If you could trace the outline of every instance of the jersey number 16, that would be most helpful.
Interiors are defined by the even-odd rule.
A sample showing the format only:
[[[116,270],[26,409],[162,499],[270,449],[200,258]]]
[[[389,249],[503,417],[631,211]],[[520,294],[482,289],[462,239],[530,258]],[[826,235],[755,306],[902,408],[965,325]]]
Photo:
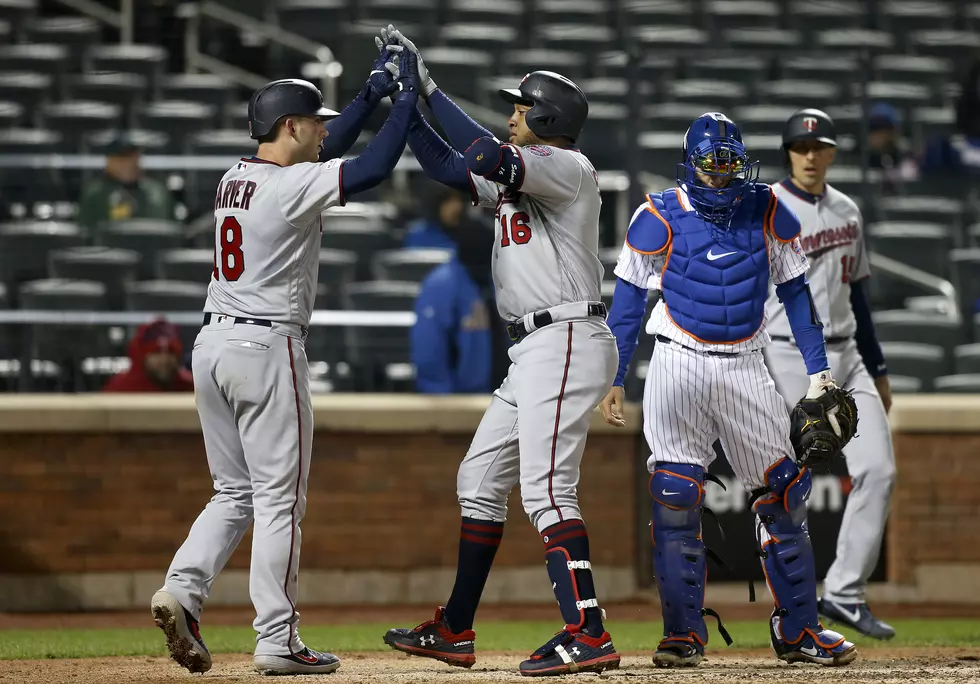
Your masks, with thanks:
[[[212,276],[216,281],[220,272],[226,281],[233,282],[240,278],[245,268],[242,247],[242,226],[235,216],[226,216],[221,223],[219,231],[215,241],[214,266]]]
[[[530,241],[532,235],[529,223],[530,218],[526,212],[517,212],[510,216],[509,228],[508,225],[508,218],[506,214],[500,215],[501,231],[502,236],[501,243],[501,247],[505,247],[510,245],[512,240],[515,244],[525,244]]]

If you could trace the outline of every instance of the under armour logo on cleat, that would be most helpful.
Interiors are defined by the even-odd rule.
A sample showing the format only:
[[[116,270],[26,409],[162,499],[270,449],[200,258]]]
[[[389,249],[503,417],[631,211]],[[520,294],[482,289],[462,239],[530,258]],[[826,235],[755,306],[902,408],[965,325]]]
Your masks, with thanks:
[[[435,637],[430,635],[431,636],[422,636],[420,639],[420,644],[423,646],[430,646],[434,645],[435,641]]]
[[[572,648],[570,652],[575,656],[578,657],[576,656],[582,655],[577,647],[577,646]]]

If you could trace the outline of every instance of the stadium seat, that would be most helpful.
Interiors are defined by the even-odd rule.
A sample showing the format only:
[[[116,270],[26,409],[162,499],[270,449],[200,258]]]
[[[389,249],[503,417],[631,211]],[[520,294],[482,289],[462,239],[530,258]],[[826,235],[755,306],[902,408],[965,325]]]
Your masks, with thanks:
[[[541,17],[541,23],[546,24],[565,22],[580,24],[590,24],[596,26],[610,26],[615,24],[615,19],[611,14],[613,8],[608,0],[536,0],[534,4],[534,14]]]
[[[954,30],[927,30],[911,32],[908,36],[909,44],[915,53],[948,58],[962,68],[969,63],[969,55],[980,49],[980,34],[973,32]]]
[[[203,312],[207,296],[207,283],[164,280],[145,280],[129,284],[126,293],[127,310],[151,313],[157,315],[164,315],[175,312]],[[203,313],[201,321],[188,325],[176,325],[185,350],[192,349],[194,341],[203,321]]]
[[[606,169],[615,168],[622,163],[622,152],[627,143],[627,129],[628,109],[625,105],[602,102],[590,103],[589,118],[577,143],[588,150],[589,159],[597,169]]]
[[[878,11],[882,27],[897,34],[903,34],[914,31],[921,30],[949,29],[954,27],[955,13],[951,4],[937,0],[931,0],[927,2],[911,2],[907,0],[887,0],[879,4]]]
[[[145,154],[166,154],[170,149],[168,136],[161,132],[142,129],[127,129],[126,134],[130,140],[140,148]],[[91,133],[86,137],[86,147],[90,153],[99,154],[104,154],[108,146],[118,135],[118,130],[105,130]]]
[[[957,346],[954,350],[954,370],[956,374],[975,374],[980,373],[980,342]]]
[[[441,249],[397,249],[378,252],[372,259],[372,269],[375,279],[379,280],[412,282],[421,283],[434,268],[448,262],[453,254],[449,250]]]
[[[698,28],[658,25],[654,26],[648,25],[632,25],[628,30],[632,39],[637,42],[646,49],[655,50],[659,47],[680,48],[694,48],[704,45],[710,37],[707,32]]]
[[[963,332],[959,322],[946,316],[902,310],[875,311],[872,315],[878,337],[881,342],[908,342],[939,346],[951,354],[954,347],[963,342]]]
[[[828,81],[792,80],[787,79],[773,81],[761,82],[756,85],[756,101],[765,102],[775,105],[782,105],[791,106],[797,109],[809,106],[825,109],[840,102],[842,97],[842,87],[837,83]]]
[[[931,391],[934,379],[949,372],[950,365],[946,355],[946,350],[941,346],[917,343],[899,342],[882,342],[881,346],[888,369],[889,375],[893,374],[920,379],[922,391]]]
[[[938,107],[924,106],[911,109],[910,119],[920,144],[925,144],[937,137],[951,134],[955,132],[956,112],[952,107]]]
[[[44,73],[56,77],[66,72],[70,59],[70,53],[66,46],[55,44],[22,44],[0,45],[0,70],[7,71],[23,71]]]
[[[515,74],[519,79],[509,86],[514,88],[524,74],[539,70],[554,70],[557,63],[561,65],[561,73],[576,81],[585,91],[591,102],[591,92],[585,89],[581,82],[586,75],[590,65],[587,56],[583,53],[566,50],[537,48],[532,47],[525,50],[519,50],[503,54],[499,61],[500,67],[499,71],[503,74]],[[428,55],[425,62],[428,63]]]
[[[522,26],[526,2],[519,0],[450,0],[448,4],[448,23],[478,23],[503,24],[518,29]]]
[[[678,58],[674,56],[653,52],[636,55],[639,67],[644,72],[644,80],[654,83],[662,83],[667,81],[677,72]],[[591,65],[592,72],[597,77],[627,78],[632,75],[628,70],[628,63],[629,57],[623,50],[606,50],[594,56]]]
[[[37,119],[35,110],[40,104],[51,97],[54,89],[54,80],[51,75],[38,72],[24,71],[0,71],[0,99],[15,102],[27,109],[27,122],[33,122]]]
[[[925,55],[895,54],[884,54],[873,57],[872,66],[876,75],[883,81],[916,82],[931,84],[949,79],[953,72],[953,67],[949,60]]]
[[[765,27],[778,28],[781,20],[782,10],[780,3],[773,0],[707,0],[704,4],[703,10],[712,26],[716,29],[731,27]]]
[[[175,249],[162,251],[157,254],[156,277],[161,280],[181,281],[208,284],[212,276],[215,256],[213,249],[199,248],[192,249]]]
[[[955,374],[936,378],[934,385],[936,393],[958,393],[975,394],[980,393],[980,374]]]
[[[450,95],[476,101],[480,94],[479,83],[491,75],[495,61],[490,52],[454,47],[450,48],[434,47],[425,51],[425,65],[439,75],[438,87]]]
[[[248,132],[248,100],[245,101],[234,101],[225,106],[222,111],[222,122],[225,129],[233,129]]]
[[[134,250],[142,253],[144,257],[140,264],[139,275],[141,279],[150,279],[155,276],[156,260],[159,252],[181,247],[184,240],[182,225],[173,221],[150,219],[132,219],[123,221],[112,221],[99,224],[95,243],[106,246]]]
[[[18,326],[8,325],[0,325],[0,359],[11,359],[20,357]],[[9,303],[6,286],[0,282],[0,310],[5,310],[9,308]]]
[[[167,67],[168,55],[166,50],[160,46],[141,44],[125,44],[107,43],[91,47],[84,56],[88,71],[115,71],[141,74],[147,78],[150,84],[151,92],[155,92],[160,86],[162,76]]]
[[[229,167],[241,157],[246,157],[254,153],[257,143],[250,138],[247,128],[239,129],[204,130],[191,134],[187,140],[188,152],[192,154],[209,155],[225,155],[229,157]],[[209,194],[213,197],[215,187],[209,187]]]
[[[84,357],[111,355],[113,350],[106,327],[74,324],[39,324],[31,326],[32,358],[54,362],[62,372],[61,381],[67,386],[73,385],[81,376],[80,362]],[[18,294],[21,309],[33,310],[95,312],[104,310],[107,304],[105,284],[99,282],[55,279],[42,279],[25,283],[20,286]]]
[[[66,91],[71,99],[86,101],[87,100],[104,102],[122,107],[127,128],[131,125],[134,105],[147,99],[149,85],[146,77],[138,74],[113,72],[89,72],[91,73],[71,74],[65,77]]]
[[[379,221],[379,217],[368,214],[359,216],[355,214],[344,215],[331,209],[323,214],[323,233],[321,244],[322,248],[342,250],[355,253],[358,257],[357,279],[370,279],[370,259],[378,251],[395,248],[397,243],[390,231]]]
[[[344,21],[351,19],[351,10],[349,0],[278,0],[274,4],[266,3],[274,8],[279,24],[283,29],[316,41],[333,45],[333,41],[342,33]]]
[[[682,0],[625,0],[622,4],[627,17],[629,26],[653,25],[676,28],[681,27],[693,27],[699,25],[700,17],[695,4]]]
[[[108,129],[118,128],[122,124],[124,111],[121,105],[103,102],[86,100],[69,100],[61,102],[44,104],[40,109],[41,119],[47,128],[61,132],[64,136],[65,146],[76,151],[82,151],[85,134]]]
[[[398,26],[408,23],[416,23],[429,24],[435,22],[438,5],[437,0],[358,0],[353,4],[359,10],[359,20],[376,23],[379,27],[388,22]],[[406,34],[410,38],[414,37],[410,34]]]
[[[16,127],[24,121],[25,115],[25,109],[20,103],[9,101],[0,101],[0,127],[5,128],[9,128]]]
[[[791,105],[748,105],[734,108],[729,116],[738,124],[743,135],[754,134],[771,134],[781,131],[785,123],[797,108]]]
[[[915,377],[903,376],[889,373],[889,383],[893,394],[915,394],[922,391],[922,383],[921,379]]]
[[[323,292],[318,291],[318,299],[317,308],[338,309],[344,307],[344,298],[348,285],[354,282],[357,274],[358,256],[355,252],[336,249],[321,249],[319,255],[318,278],[318,288],[323,288]]]
[[[444,24],[439,31],[439,36],[442,42],[449,46],[484,50],[496,54],[504,53],[519,39],[519,31],[514,27],[502,24],[464,23]]]
[[[732,48],[747,52],[761,48],[766,49],[785,49],[798,46],[803,39],[801,32],[795,30],[759,28],[733,28],[722,31],[723,40]]]
[[[0,224],[0,280],[8,285],[15,285],[25,281],[47,278],[48,269],[48,252],[57,249],[84,245],[85,237],[80,227],[76,223],[52,221],[31,221],[27,220]]]
[[[49,44],[67,47],[72,61],[78,64],[89,46],[98,43],[102,36],[102,25],[94,18],[79,16],[55,16],[51,17],[36,17],[27,24],[25,34],[26,41],[35,44]]]
[[[163,77],[160,89],[161,99],[165,101],[190,101],[214,106],[220,111],[223,107],[233,101],[239,90],[232,81],[216,74],[192,73],[170,74]]]
[[[697,103],[681,102],[667,102],[645,106],[641,111],[642,119],[646,122],[642,130],[647,134],[670,133],[674,135],[674,147],[677,151],[681,149],[683,135],[694,119],[707,111],[715,111],[710,101],[710,93],[705,93],[706,102]]]
[[[715,110],[724,111],[744,101],[747,97],[748,89],[744,84],[720,79],[692,79],[674,80],[666,85],[666,99],[677,102],[698,102],[708,97],[715,105]]]
[[[980,310],[980,248],[952,249],[949,254],[952,270],[952,281],[956,289],[960,311],[964,321],[969,321],[975,312]],[[980,342],[980,337],[975,337],[974,341]]]
[[[739,84],[744,87],[768,78],[770,64],[767,58],[746,53],[738,55],[719,57],[695,57],[685,61],[683,77],[687,79],[712,81],[717,80],[724,81],[730,84]]]
[[[823,48],[834,49],[849,49],[858,44],[866,49],[874,51],[887,51],[895,48],[895,38],[891,33],[879,30],[857,28],[853,29],[838,28],[819,31],[816,37],[818,45]]]
[[[103,283],[105,287],[107,308],[121,310],[125,308],[125,293],[128,285],[136,281],[139,264],[142,256],[138,251],[94,246],[82,246],[55,250],[49,252],[49,270],[51,278],[66,280],[77,280]]]
[[[355,365],[359,376],[364,384],[371,389],[382,388],[387,381],[385,370],[390,363],[410,363],[409,328],[398,326],[367,327],[356,326],[347,328],[345,336],[351,363]],[[375,281],[350,284],[344,297],[346,308],[353,311],[386,312],[396,311],[409,312],[413,311],[419,288],[417,283],[393,281]]]
[[[793,26],[813,31],[817,30],[856,29],[865,27],[868,23],[867,4],[848,0],[821,0],[817,2],[810,0],[792,0],[788,9],[788,13]]]
[[[563,23],[557,23],[539,26],[535,32],[536,40],[541,42],[546,49],[572,50],[587,54],[597,54],[608,48],[614,42],[616,34],[614,29],[608,26],[589,24]]]
[[[793,81],[809,81],[843,83],[851,82],[859,76],[861,65],[855,57],[846,55],[820,54],[800,54],[790,56],[779,61],[778,68],[782,79]]]
[[[137,118],[141,126],[149,129],[162,131],[168,135],[171,141],[171,146],[178,150],[183,151],[188,137],[201,130],[212,126],[219,110],[212,104],[183,100],[161,100],[144,104],[138,108]]]
[[[867,226],[866,231],[870,248],[874,251],[942,278],[949,278],[949,251],[952,246],[952,232],[948,225],[933,223],[908,222],[875,222]]]
[[[961,225],[964,211],[963,202],[942,196],[886,196],[879,198],[876,202],[876,209],[880,220],[908,222],[917,222],[934,223],[938,221],[955,228]]]

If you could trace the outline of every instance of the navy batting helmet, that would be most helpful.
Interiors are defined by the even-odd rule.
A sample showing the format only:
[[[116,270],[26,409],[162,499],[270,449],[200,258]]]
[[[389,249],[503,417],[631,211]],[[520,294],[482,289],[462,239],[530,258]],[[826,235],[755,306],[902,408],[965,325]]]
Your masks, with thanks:
[[[782,145],[784,149],[794,142],[806,140],[814,140],[837,147],[837,136],[834,122],[827,113],[819,109],[807,108],[795,112],[785,123],[782,136]]]
[[[288,115],[332,117],[337,116],[338,112],[324,107],[321,93],[311,82],[298,79],[284,79],[271,82],[254,92],[248,104],[248,124],[251,138],[257,139],[269,134],[280,119]]]
[[[525,114],[525,120],[530,131],[540,138],[566,137],[574,143],[580,134],[589,112],[589,106],[585,94],[574,82],[559,74],[548,71],[536,71],[525,75],[517,89],[502,89],[498,92],[504,100],[513,104],[521,104],[532,108]]]

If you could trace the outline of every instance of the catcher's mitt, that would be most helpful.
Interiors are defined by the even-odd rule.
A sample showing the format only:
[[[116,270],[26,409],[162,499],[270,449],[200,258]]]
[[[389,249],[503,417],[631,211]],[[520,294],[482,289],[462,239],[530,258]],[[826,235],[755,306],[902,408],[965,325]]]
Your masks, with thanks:
[[[829,388],[816,399],[802,398],[791,412],[791,442],[795,451],[798,465],[802,467],[811,467],[829,463],[855,435],[858,422],[858,413],[856,404],[850,392],[835,386]]]

